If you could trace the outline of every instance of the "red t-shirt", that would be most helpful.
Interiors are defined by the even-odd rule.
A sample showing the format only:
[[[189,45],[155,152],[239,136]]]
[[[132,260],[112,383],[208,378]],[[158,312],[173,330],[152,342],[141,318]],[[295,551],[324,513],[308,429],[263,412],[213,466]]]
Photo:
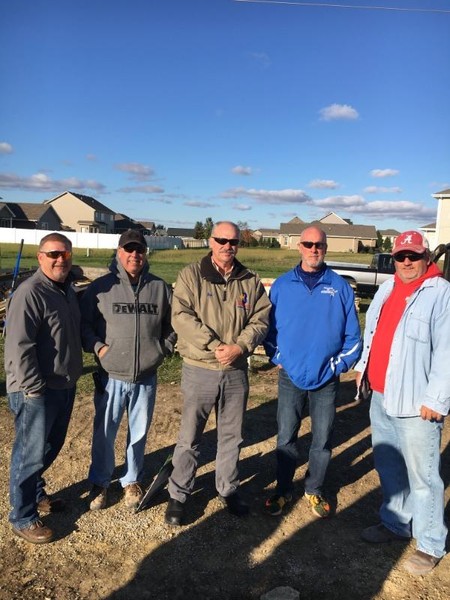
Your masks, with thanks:
[[[443,275],[435,264],[431,263],[423,276],[409,283],[403,283],[399,277],[395,273],[393,291],[383,306],[381,311],[376,330],[373,337],[368,366],[368,378],[371,389],[380,393],[384,393],[386,373],[390,356],[390,352],[394,334],[400,320],[404,312],[408,298],[417,290],[426,279]]]

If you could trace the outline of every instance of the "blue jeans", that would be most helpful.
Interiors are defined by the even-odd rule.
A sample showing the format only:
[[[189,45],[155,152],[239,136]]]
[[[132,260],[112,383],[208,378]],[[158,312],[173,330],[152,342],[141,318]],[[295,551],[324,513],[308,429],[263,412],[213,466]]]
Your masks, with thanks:
[[[28,398],[21,392],[13,392],[8,394],[9,406],[14,415],[15,423],[15,439],[12,450],[10,474],[10,501],[12,508],[8,519],[16,529],[22,529],[39,520],[39,515],[37,511],[37,503],[45,497],[43,473],[47,470],[57,457],[64,443],[74,403],[75,387],[67,390],[55,390],[47,389],[43,395],[35,398]]]
[[[303,390],[294,385],[284,369],[280,369],[278,385],[278,408],[277,413],[278,431],[276,455],[277,459],[277,493],[284,495],[293,491],[293,480],[299,457],[297,442],[303,412],[306,402],[309,401],[309,412],[311,420],[312,441],[310,446],[308,470],[305,479],[305,493],[320,495],[331,456],[333,426],[335,415],[335,405],[339,380],[334,378],[322,387],[314,390]]]
[[[447,530],[444,521],[444,485],[440,475],[440,446],[443,423],[424,420],[420,417],[389,417],[383,405],[384,395],[373,391],[370,412],[373,450],[375,466],[380,479],[383,495],[383,501],[380,511],[381,522],[389,529],[400,535],[414,537],[417,541],[417,549],[439,558],[445,555],[445,545]]]
[[[103,393],[96,391],[94,395],[95,411],[91,457],[91,464],[88,477],[91,482],[102,487],[109,487],[115,466],[115,456],[114,447],[117,434],[123,415],[126,409],[128,418],[128,430],[124,474],[120,479],[122,487],[138,482],[142,479],[145,448],[148,432],[152,419],[156,393],[157,377],[153,374],[141,382],[133,383],[121,381],[103,376],[103,383],[105,389]]]

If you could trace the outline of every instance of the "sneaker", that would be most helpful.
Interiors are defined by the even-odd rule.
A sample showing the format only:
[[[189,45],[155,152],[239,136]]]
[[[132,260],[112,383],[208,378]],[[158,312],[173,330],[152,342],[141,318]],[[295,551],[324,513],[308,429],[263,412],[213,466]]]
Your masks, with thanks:
[[[38,502],[37,506],[38,512],[43,515],[47,515],[53,513],[62,512],[65,508],[65,503],[62,499],[57,497],[51,498],[46,495]]]
[[[331,508],[329,502],[324,498],[320,495],[314,494],[309,494],[305,492],[305,498],[309,503],[313,514],[322,518],[325,518],[329,516],[331,512]]]
[[[53,539],[53,531],[38,520],[25,527],[20,529],[13,526],[12,529],[15,534],[30,543],[37,544],[50,543]]]
[[[432,555],[427,554],[417,549],[414,554],[409,557],[403,564],[403,569],[413,575],[423,575],[427,574],[432,571],[441,559],[436,557]]]
[[[408,542],[410,539],[410,537],[399,535],[386,527],[381,523],[365,528],[361,533],[361,538],[365,541],[369,543],[377,544],[388,543],[398,541]]]
[[[143,492],[141,488],[138,483],[132,483],[124,487],[124,496],[125,506],[130,509],[136,509],[139,505],[143,497]]]
[[[283,495],[279,494],[274,495],[266,500],[265,507],[266,512],[272,516],[277,516],[281,515],[286,504],[292,501],[292,494],[288,493]]]
[[[107,502],[107,488],[100,486],[94,484],[88,498],[89,504],[89,509],[93,511],[102,509],[106,508]]]

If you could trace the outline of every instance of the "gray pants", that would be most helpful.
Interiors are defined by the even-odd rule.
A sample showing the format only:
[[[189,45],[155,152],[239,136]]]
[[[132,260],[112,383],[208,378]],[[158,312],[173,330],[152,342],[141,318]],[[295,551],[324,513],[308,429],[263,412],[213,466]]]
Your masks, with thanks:
[[[242,428],[243,418],[247,403],[249,389],[247,371],[235,369],[229,370],[211,370],[192,366],[184,363],[182,371],[183,412],[179,435],[173,458],[173,469],[168,488],[171,498],[184,502],[193,489],[198,462],[200,440],[211,411],[214,407],[216,411],[217,425],[216,486],[219,495],[226,497],[234,493],[239,486],[238,471],[239,450],[242,443]]]

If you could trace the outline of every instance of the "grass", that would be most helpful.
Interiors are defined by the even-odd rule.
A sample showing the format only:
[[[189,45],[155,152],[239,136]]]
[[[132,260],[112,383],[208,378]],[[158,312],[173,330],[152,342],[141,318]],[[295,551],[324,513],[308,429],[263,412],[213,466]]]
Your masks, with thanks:
[[[275,278],[290,269],[298,263],[298,252],[293,250],[258,248],[240,248],[238,258],[241,262],[264,278]],[[205,254],[205,248],[201,249],[171,250],[155,250],[149,256],[150,270],[169,283],[173,283],[179,271],[187,264],[200,260]],[[89,257],[86,250],[75,248],[73,252],[73,263],[82,267],[108,267],[115,252],[111,250],[89,250]],[[14,244],[0,244],[0,269],[7,270],[12,270],[16,262],[18,246]],[[328,260],[369,264],[372,258],[371,254],[360,254],[331,252],[327,254]],[[21,268],[29,268],[36,267],[37,263],[36,258],[37,246],[25,245],[22,253]]]

